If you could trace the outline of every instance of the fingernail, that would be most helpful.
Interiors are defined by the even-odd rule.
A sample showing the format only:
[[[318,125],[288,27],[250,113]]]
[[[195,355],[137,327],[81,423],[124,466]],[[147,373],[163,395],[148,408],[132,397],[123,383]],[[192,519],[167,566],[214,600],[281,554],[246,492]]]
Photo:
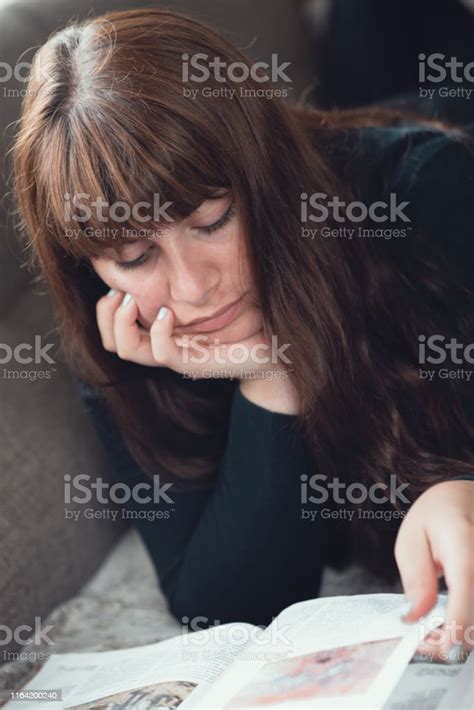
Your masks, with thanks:
[[[162,320],[166,318],[169,312],[169,309],[165,307],[161,307],[158,314],[157,318],[158,320]]]
[[[446,657],[446,661],[453,664],[458,663],[462,663],[464,660],[464,650],[461,642],[454,642],[449,649]]]
[[[109,297],[113,297],[117,292],[117,290],[113,288],[112,288],[108,291],[107,296]]]
[[[128,293],[127,293],[124,298],[122,302],[121,307],[127,307],[129,304],[133,299],[132,295]]]
[[[402,617],[406,616],[409,614],[413,607],[413,601],[406,597],[403,603],[400,608],[400,612]]]

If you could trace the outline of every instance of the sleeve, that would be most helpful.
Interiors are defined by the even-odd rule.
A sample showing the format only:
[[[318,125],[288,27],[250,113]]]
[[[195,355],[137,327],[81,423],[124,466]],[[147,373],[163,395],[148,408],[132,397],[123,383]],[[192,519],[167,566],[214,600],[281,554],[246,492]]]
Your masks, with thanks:
[[[440,132],[421,131],[420,135],[406,153],[398,166],[391,189],[410,202],[411,218],[415,230],[438,251],[442,254],[448,267],[472,289],[474,268],[474,125],[462,131]]]
[[[408,202],[407,214],[413,227],[413,244],[410,248],[434,257],[450,275],[451,282],[456,285],[456,308],[459,319],[472,326],[472,297],[474,285],[474,125],[455,131],[445,131],[414,127],[384,129],[375,132],[369,142],[374,180],[380,184],[382,172],[390,172],[391,176],[387,189]],[[466,387],[464,392],[469,416],[474,417],[472,397]],[[448,479],[474,481],[474,469]]]
[[[207,491],[177,492],[168,490],[173,502],[170,508],[161,503],[163,510],[169,509],[169,517],[153,520],[142,517],[135,521],[154,564],[171,610],[178,619],[200,617],[202,626],[238,620],[265,626],[284,608],[290,604],[317,596],[326,549],[323,521],[305,519],[301,512],[301,476],[310,473],[308,453],[293,426],[295,417],[271,412],[252,403],[236,388],[232,405],[227,448],[213,487]],[[92,420],[109,456],[116,480],[129,483],[149,480],[127,452],[117,428],[102,402],[83,387],[81,392]],[[139,505],[131,501],[126,505],[144,517],[146,510],[157,510],[158,504]]]
[[[414,249],[442,257],[447,268],[472,288],[474,267],[474,125],[454,130],[440,130],[421,125],[368,128],[358,133],[349,167],[350,179],[356,182],[356,176],[362,176],[362,197],[369,203],[381,197],[389,203],[394,197],[396,203],[401,206],[401,212],[394,211],[393,224],[377,225],[402,227],[407,230],[408,238],[399,241],[402,250]]]

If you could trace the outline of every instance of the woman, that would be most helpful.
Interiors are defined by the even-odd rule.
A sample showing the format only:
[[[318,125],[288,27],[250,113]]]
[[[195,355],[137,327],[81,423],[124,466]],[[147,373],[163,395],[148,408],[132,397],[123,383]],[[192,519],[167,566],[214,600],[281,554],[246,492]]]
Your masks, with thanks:
[[[112,14],[58,32],[37,52],[14,151],[15,190],[34,261],[38,261],[54,300],[65,350],[120,482],[134,486],[157,474],[172,485],[156,502],[128,501],[125,509],[136,518],[174,615],[224,622],[236,619],[265,624],[287,604],[316,596],[324,564],[359,559],[383,575],[393,575],[397,561],[407,599],[406,621],[415,621],[434,605],[438,578],[444,575],[449,591],[445,635],[436,652],[470,645],[465,630],[471,625],[473,420],[468,381],[472,327],[472,142],[467,133],[378,110],[328,114],[284,104],[272,84],[243,55],[207,27],[172,13],[148,9]],[[452,376],[452,339],[461,344],[462,375]]]

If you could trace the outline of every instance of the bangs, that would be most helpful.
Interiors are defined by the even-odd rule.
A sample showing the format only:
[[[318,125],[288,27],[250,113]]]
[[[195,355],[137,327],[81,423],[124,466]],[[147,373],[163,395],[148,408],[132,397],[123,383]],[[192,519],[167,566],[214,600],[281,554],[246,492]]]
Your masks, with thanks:
[[[182,117],[162,115],[147,126],[144,110],[140,106],[141,121],[137,109],[127,115],[101,117],[82,110],[80,116],[75,112],[59,116],[50,129],[50,135],[44,143],[50,156],[39,161],[46,208],[46,223],[55,248],[79,260],[98,258],[111,249],[120,252],[122,246],[140,239],[149,239],[165,235],[172,224],[190,215],[204,201],[213,197],[224,189],[232,189],[231,182],[226,176],[225,163],[207,135],[200,134],[192,125],[183,125]],[[51,170],[51,154],[59,157]]]
[[[51,257],[57,263],[65,253],[77,260],[90,260],[142,238],[150,239],[164,235],[174,224],[190,215],[206,200],[231,189],[240,205],[246,204],[251,189],[258,192],[257,180],[264,174],[259,165],[268,159],[268,150],[255,127],[267,114],[260,98],[241,98],[239,92],[231,100],[222,91],[222,81],[211,75],[198,97],[194,81],[183,78],[183,56],[205,55],[211,57],[217,52],[231,61],[248,61],[238,52],[196,22],[167,13],[139,11],[131,22],[113,14],[81,25],[73,25],[53,36],[34,56],[41,69],[32,87],[17,154],[21,153],[31,200],[30,232],[44,263]],[[261,86],[248,80],[240,88],[251,90]]]

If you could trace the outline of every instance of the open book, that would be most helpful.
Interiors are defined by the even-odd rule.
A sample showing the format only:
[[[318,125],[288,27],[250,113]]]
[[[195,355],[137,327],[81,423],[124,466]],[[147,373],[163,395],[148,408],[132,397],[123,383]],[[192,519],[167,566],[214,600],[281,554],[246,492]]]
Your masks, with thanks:
[[[185,628],[180,636],[148,646],[103,652],[57,654],[51,657],[34,677],[5,707],[25,710],[33,704],[43,710],[59,710],[63,708],[106,710],[147,710],[153,708],[256,708],[353,708],[398,710],[464,708],[472,707],[472,658],[454,665],[415,660],[414,651],[426,634],[442,622],[446,597],[440,597],[438,604],[422,623],[406,625],[400,621],[402,595],[379,594],[325,598],[297,603],[287,608],[265,629],[244,623],[232,623],[191,632]]]

